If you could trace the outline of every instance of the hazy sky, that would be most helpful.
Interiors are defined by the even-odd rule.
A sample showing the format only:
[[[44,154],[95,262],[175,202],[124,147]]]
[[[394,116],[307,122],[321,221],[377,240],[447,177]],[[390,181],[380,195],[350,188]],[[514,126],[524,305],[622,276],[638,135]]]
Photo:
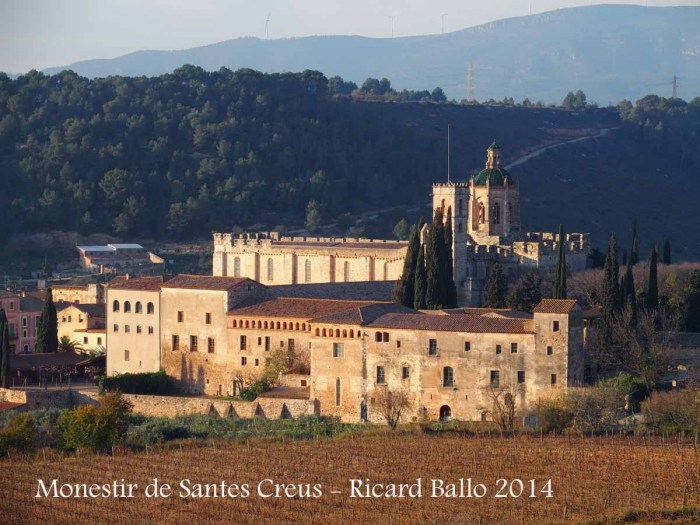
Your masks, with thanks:
[[[312,35],[353,34],[375,37],[388,37],[390,33],[390,16],[394,16],[394,35],[399,36],[436,33],[441,32],[441,13],[445,13],[444,28],[448,32],[506,17],[527,15],[530,7],[528,0],[393,0],[0,0],[0,71],[20,73],[33,69],[64,65],[80,60],[95,58],[111,58],[134,51],[146,49],[181,49],[214,43],[243,36],[265,37],[265,20],[270,12],[269,37],[278,38]],[[574,0],[531,0],[533,13],[560,8],[605,3]],[[648,6],[695,5],[698,0],[649,0]],[[644,0],[617,0],[619,4],[644,4]]]

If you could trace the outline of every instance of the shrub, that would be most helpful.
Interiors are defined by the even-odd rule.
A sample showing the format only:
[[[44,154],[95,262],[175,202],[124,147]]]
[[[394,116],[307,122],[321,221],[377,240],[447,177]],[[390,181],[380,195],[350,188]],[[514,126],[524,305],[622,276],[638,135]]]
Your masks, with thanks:
[[[245,387],[240,390],[238,396],[241,400],[248,401],[253,401],[262,394],[270,389],[270,384],[266,379],[263,379],[252,382]]]
[[[62,431],[61,437],[63,446],[68,449],[106,450],[123,439],[127,430],[129,419],[129,414],[132,408],[131,403],[124,399],[120,393],[109,393],[102,396],[99,407],[88,405],[82,405],[70,411],[65,412],[59,419],[59,427]]]
[[[655,392],[647,400],[642,403],[642,410],[645,424],[648,428],[662,432],[675,433],[684,432],[700,432],[700,390],[694,389],[688,389],[667,392],[659,391]]]
[[[17,450],[23,452],[28,452],[34,449],[36,441],[36,431],[31,414],[15,414],[9,422],[7,426],[0,431],[0,455],[6,455],[9,450]]]
[[[161,371],[153,373],[141,373],[135,374],[127,373],[114,376],[99,376],[96,381],[100,392],[118,391],[131,394],[156,395],[167,395],[175,393],[175,385],[162,369]]]
[[[539,428],[546,433],[553,432],[560,433],[572,424],[574,416],[566,405],[564,398],[558,398],[553,400],[547,400],[539,401],[535,407],[535,412],[537,416]]]
[[[617,424],[619,407],[624,404],[624,400],[615,382],[602,382],[594,387],[570,391],[566,396],[566,405],[568,410],[572,415],[572,425],[578,432],[602,432],[613,431]]]

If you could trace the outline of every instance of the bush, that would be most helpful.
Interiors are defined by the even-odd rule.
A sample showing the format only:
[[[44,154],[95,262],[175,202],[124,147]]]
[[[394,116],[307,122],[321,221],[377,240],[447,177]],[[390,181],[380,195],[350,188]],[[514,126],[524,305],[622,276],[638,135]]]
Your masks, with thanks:
[[[689,432],[700,432],[700,390],[694,389],[687,389],[667,392],[659,391],[655,392],[647,400],[642,403],[642,412],[644,416],[644,422],[647,427],[653,430],[670,433]]]
[[[573,428],[580,432],[612,432],[617,424],[619,407],[624,404],[624,400],[615,382],[602,382],[594,387],[570,391],[566,396],[566,405],[573,417],[572,422]]]
[[[34,449],[36,442],[36,431],[33,418],[30,414],[15,414],[9,422],[7,426],[0,431],[0,455],[5,456],[9,450],[15,450],[23,452],[28,452]]]
[[[546,433],[552,432],[559,433],[568,428],[572,423],[574,418],[573,414],[566,405],[564,397],[552,400],[547,400],[539,401],[535,407],[535,411],[538,421],[539,428]]]
[[[114,376],[99,376],[96,381],[100,393],[116,391],[131,394],[156,395],[167,395],[175,393],[175,385],[162,369],[161,371],[153,373],[143,373],[135,374],[127,373]]]
[[[129,419],[129,414],[132,408],[131,403],[124,399],[120,393],[109,393],[102,396],[99,407],[88,405],[82,405],[61,415],[58,422],[61,431],[62,443],[65,448],[73,450],[107,450],[124,438],[128,427]]]
[[[263,380],[258,380],[251,383],[246,386],[239,391],[239,399],[246,401],[253,401],[262,394],[270,389],[270,383],[265,379],[261,379]]]

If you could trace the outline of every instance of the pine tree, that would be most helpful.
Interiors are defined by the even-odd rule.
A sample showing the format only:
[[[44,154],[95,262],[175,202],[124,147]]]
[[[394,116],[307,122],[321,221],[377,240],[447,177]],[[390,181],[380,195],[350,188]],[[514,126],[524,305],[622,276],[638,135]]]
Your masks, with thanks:
[[[649,272],[648,285],[646,297],[646,309],[654,309],[658,308],[659,301],[658,298],[658,286],[657,263],[658,256],[656,248],[653,248],[650,255]]]
[[[46,296],[41,315],[39,319],[37,330],[37,353],[56,352],[58,347],[57,322],[57,315],[55,305],[52,298],[52,291],[49,287],[46,292]]]
[[[415,291],[414,290],[416,274],[416,267],[420,245],[420,234],[423,224],[422,217],[418,224],[412,227],[411,229],[407,251],[402,274],[395,286],[392,301],[412,309],[414,302]]]
[[[444,297],[444,283],[442,276],[444,273],[444,251],[442,247],[444,243],[444,237],[442,215],[441,209],[437,209],[434,215],[434,219],[428,234],[426,250],[426,262],[427,282],[425,298],[426,308],[431,309],[438,309],[442,308],[442,300]]]
[[[453,252],[452,248],[453,244],[452,211],[448,206],[444,230],[444,252],[445,266],[443,278],[445,294],[443,304],[445,308],[455,308],[457,305],[457,298],[456,287],[454,279],[454,267]]]
[[[4,388],[9,388],[11,383],[10,358],[9,329],[8,320],[4,309],[0,309],[0,385]]]
[[[542,280],[535,275],[534,271],[529,271],[523,277],[509,295],[507,301],[507,306],[512,309],[525,312],[531,312],[534,308],[542,299],[542,292],[541,290]]]
[[[666,265],[670,265],[672,261],[671,260],[671,246],[670,241],[666,238],[663,248],[662,263]]]
[[[414,299],[413,308],[417,310],[426,308],[427,273],[426,269],[424,251],[424,247],[420,245],[419,249],[415,273],[414,294]]]
[[[557,264],[554,287],[553,298],[558,299],[567,299],[567,293],[566,270],[565,247],[565,241],[563,225],[559,225],[558,244],[558,255]]]
[[[632,236],[632,245],[630,254],[629,261],[632,266],[636,265],[639,261],[638,247],[637,234],[637,224],[636,220],[633,221]]]
[[[492,308],[501,308],[505,307],[506,293],[506,285],[502,270],[500,263],[496,262],[492,267],[484,290],[483,299],[483,307]]]

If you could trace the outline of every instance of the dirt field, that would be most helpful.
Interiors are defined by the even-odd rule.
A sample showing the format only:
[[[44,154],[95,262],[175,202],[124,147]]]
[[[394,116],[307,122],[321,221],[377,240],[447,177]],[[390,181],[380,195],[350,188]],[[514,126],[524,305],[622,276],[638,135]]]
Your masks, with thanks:
[[[146,453],[115,452],[115,456],[61,457],[47,451],[45,460],[40,450],[35,459],[14,457],[0,462],[0,523],[128,523],[170,524],[221,523],[363,523],[490,524],[501,523],[700,523],[700,452],[691,439],[680,443],[675,439],[619,437],[570,438],[433,436],[416,433],[394,435],[379,432],[308,441],[223,443]],[[36,498],[40,478],[51,496],[51,480],[60,484],[93,483],[104,484],[122,480],[139,484],[132,499],[100,496],[92,498]],[[368,478],[373,483],[404,483],[415,486],[420,477],[422,498],[351,498],[350,480]],[[465,480],[465,497],[469,492],[467,478],[472,478],[472,497],[479,494],[484,484],[484,497],[432,498],[432,479],[459,484],[460,477]],[[215,484],[220,492],[222,479],[229,494],[240,497],[193,498],[195,483]],[[173,487],[171,497],[146,499],[143,492],[154,476]],[[321,497],[261,497],[275,491],[274,483],[297,485],[304,496],[322,492]],[[658,511],[683,508],[687,510],[662,514]],[[182,493],[178,483],[190,479]],[[552,497],[546,497],[549,479]],[[250,495],[244,496],[246,483]]]

